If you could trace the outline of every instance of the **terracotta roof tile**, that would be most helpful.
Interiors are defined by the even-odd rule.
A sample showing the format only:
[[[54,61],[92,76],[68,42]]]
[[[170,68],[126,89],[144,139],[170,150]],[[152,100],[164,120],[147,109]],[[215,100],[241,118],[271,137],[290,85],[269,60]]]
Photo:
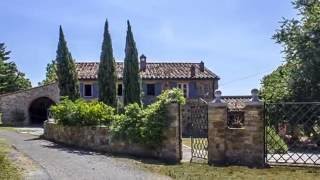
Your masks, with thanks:
[[[140,72],[142,79],[219,79],[219,77],[211,71],[205,67],[203,72],[200,71],[200,63],[147,63],[145,71]],[[79,79],[86,80],[93,80],[97,79],[97,72],[99,67],[99,63],[95,62],[76,62],[76,67]],[[123,62],[117,62],[117,75],[119,79],[122,79],[123,69]],[[191,76],[191,68],[193,65],[195,68],[195,76]]]
[[[228,108],[233,109],[241,109],[245,107],[245,103],[251,101],[249,100],[253,97],[249,96],[222,96],[221,99],[228,104]]]

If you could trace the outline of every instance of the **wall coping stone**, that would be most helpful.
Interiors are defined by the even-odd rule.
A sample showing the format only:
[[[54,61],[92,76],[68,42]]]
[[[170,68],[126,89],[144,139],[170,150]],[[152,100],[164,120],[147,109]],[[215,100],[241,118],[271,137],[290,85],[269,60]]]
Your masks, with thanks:
[[[214,103],[210,102],[208,105],[208,106],[213,107],[227,107],[227,103],[222,102],[218,103]]]
[[[258,101],[251,101],[249,102],[245,102],[245,106],[264,106],[264,103],[261,101],[256,102]]]

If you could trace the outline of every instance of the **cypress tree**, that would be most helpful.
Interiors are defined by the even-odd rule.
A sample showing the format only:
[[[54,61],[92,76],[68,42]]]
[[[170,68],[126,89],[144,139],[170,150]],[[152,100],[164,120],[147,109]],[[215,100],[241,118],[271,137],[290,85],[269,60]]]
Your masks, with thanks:
[[[113,56],[113,51],[111,39],[110,34],[108,28],[108,22],[106,19],[104,30],[104,37],[102,45],[102,49],[100,59],[99,69],[98,73],[99,95],[99,101],[101,101],[108,105],[115,107],[116,107],[117,103],[116,94],[116,83],[117,79],[116,72],[116,63]]]
[[[63,96],[68,96],[71,100],[75,100],[80,97],[79,86],[79,82],[78,82],[76,69],[74,61],[72,58],[71,54],[68,49],[61,26],[60,25],[59,34],[59,40],[56,59],[57,67],[57,73],[58,83],[60,91],[60,95]]]
[[[136,103],[141,104],[140,99],[140,87],[139,78],[140,80],[139,73],[139,69],[138,54],[136,46],[131,29],[130,23],[131,22],[127,21],[127,26],[128,26],[126,38],[125,54],[124,67],[123,75],[124,91],[124,104],[126,105],[132,103]]]

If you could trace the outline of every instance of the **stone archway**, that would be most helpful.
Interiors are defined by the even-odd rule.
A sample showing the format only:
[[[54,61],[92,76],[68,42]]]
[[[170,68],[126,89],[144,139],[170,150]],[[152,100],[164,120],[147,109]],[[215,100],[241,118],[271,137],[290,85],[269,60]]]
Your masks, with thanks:
[[[32,101],[30,105],[28,110],[29,112],[29,120],[30,124],[34,125],[38,125],[43,124],[44,121],[47,120],[48,110],[49,109],[51,105],[55,104],[55,102],[51,99],[47,97],[41,97]]]

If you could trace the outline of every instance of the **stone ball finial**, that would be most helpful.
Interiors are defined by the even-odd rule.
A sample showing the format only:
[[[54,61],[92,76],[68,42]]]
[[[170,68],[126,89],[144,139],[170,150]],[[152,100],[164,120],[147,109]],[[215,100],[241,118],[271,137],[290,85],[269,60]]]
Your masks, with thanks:
[[[215,96],[215,100],[214,98],[213,103],[221,103],[222,102],[221,99],[222,92],[219,90],[215,90],[214,94]]]
[[[259,100],[258,93],[259,95],[259,90],[255,88],[256,89],[252,89],[251,92],[251,97],[252,95],[251,101],[254,102],[258,102]]]

